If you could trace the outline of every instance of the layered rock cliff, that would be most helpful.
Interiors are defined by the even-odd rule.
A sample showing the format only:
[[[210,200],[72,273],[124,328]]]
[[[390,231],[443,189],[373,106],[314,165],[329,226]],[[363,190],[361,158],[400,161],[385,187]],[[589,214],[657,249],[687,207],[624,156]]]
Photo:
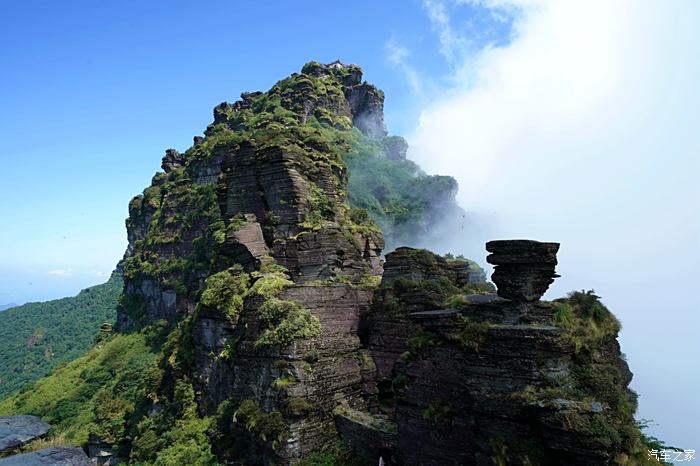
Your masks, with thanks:
[[[357,65],[310,63],[266,92],[244,93],[238,102],[217,105],[212,123],[185,153],[168,150],[151,186],[130,202],[127,224],[129,244],[124,261],[124,292],[118,308],[117,334],[97,343],[86,360],[62,369],[60,386],[69,393],[56,402],[51,415],[74,437],[133,464],[327,464],[355,457],[355,464],[384,464],[473,465],[643,464],[646,456],[635,420],[635,395],[627,389],[631,375],[617,345],[618,323],[592,292],[578,292],[550,303],[540,299],[555,276],[557,244],[521,240],[488,242],[496,287],[486,281],[483,271],[473,261],[402,246],[382,257],[385,239],[379,221],[394,243],[401,239],[400,228],[416,233],[430,223],[432,202],[454,207],[455,182],[450,177],[428,177],[405,159],[406,142],[388,135],[383,121],[383,93],[364,81]],[[352,181],[362,167],[384,167],[383,177],[362,179],[361,190],[353,192]],[[4,404],[4,410],[38,405],[29,394]],[[54,387],[44,382],[38,394]]]
[[[487,242],[488,261],[497,265],[492,278],[498,288],[497,294],[480,287],[475,294],[443,259],[426,251],[401,249],[387,255],[382,282],[369,317],[369,350],[376,363],[380,410],[395,424],[393,437],[388,441],[382,437],[387,429],[353,425],[347,415],[340,425],[342,434],[368,457],[383,454],[399,464],[520,464],[573,465],[636,464],[647,460],[633,416],[637,396],[627,388],[632,376],[616,342],[619,324],[592,292],[576,292],[552,303],[539,300],[555,276],[557,244],[518,240]]]

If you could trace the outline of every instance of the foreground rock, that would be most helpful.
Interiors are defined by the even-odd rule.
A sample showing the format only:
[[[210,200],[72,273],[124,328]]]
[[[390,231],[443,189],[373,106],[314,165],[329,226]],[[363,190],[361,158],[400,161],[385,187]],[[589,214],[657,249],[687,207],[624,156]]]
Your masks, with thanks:
[[[21,415],[15,416],[4,416],[0,417],[0,453],[18,448],[37,438],[44,436],[49,430],[51,426],[36,416]]]
[[[17,455],[6,458],[0,459],[0,466],[92,466],[91,462],[82,449],[74,447],[53,447],[33,452]]]

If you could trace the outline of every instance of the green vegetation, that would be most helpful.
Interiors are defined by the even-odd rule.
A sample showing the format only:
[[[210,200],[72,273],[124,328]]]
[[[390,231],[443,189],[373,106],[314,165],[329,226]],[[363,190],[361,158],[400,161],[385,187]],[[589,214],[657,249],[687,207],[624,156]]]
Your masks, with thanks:
[[[116,317],[117,300],[122,288],[122,276],[116,272],[106,283],[82,290],[77,296],[38,303],[30,303],[7,310],[0,313],[0,353],[2,357],[0,364],[0,399],[49,373],[54,368],[82,355],[89,349],[95,338],[104,333],[109,333],[108,326],[102,333],[100,328],[102,323],[113,323]]]
[[[0,402],[0,414],[28,413],[40,416],[55,426],[52,432],[66,443],[80,445],[85,444],[90,434],[95,434],[118,449],[120,456],[127,457],[138,464],[172,466],[186,464],[217,465],[216,460],[212,453],[209,438],[212,420],[198,416],[194,393],[189,376],[182,371],[191,366],[191,352],[189,334],[189,321],[185,320],[171,331],[164,321],[160,321],[137,332],[114,335],[97,344],[84,356],[55,370],[50,376],[38,381],[32,389],[17,393]]]
[[[312,453],[306,456],[294,465],[296,466],[361,466],[366,463],[354,456],[351,450],[341,442],[337,442],[337,443],[327,448],[326,450]]]
[[[54,430],[74,444],[86,443],[89,432],[103,434],[110,440],[115,440],[123,434],[124,422],[127,413],[132,411],[142,391],[157,373],[155,365],[157,352],[153,347],[160,338],[161,329],[153,328],[146,332],[123,335],[116,334],[91,349],[83,356],[58,368],[48,377],[41,379],[30,389],[22,390],[8,397],[0,403],[0,415],[23,413],[40,416],[54,426]]]
[[[574,346],[574,363],[569,375],[549,379],[547,386],[531,387],[515,395],[531,403],[549,403],[555,405],[562,400],[568,400],[567,410],[560,409],[553,417],[553,422],[558,422],[564,427],[594,436],[599,443],[598,448],[608,451],[626,451],[625,464],[659,464],[648,461],[646,452],[648,439],[641,434],[639,426],[634,417],[637,405],[637,394],[626,388],[627,377],[613,353],[605,351],[609,344],[613,344],[620,329],[620,323],[603,304],[593,290],[570,292],[567,297],[553,301],[553,323],[567,330],[562,337]],[[602,410],[594,411],[591,407],[591,402],[601,403]]]
[[[438,211],[445,211],[445,207],[454,204],[453,197],[457,190],[457,184],[453,177],[445,176],[428,176],[415,163],[408,160],[393,160],[387,157],[386,149],[387,145],[380,141],[369,139],[357,132],[352,139],[350,151],[343,156],[350,174],[348,188],[350,205],[367,210],[371,218],[379,224],[389,245],[394,246],[402,243],[430,224],[432,218]]]
[[[272,448],[276,448],[288,437],[287,425],[282,415],[279,411],[266,412],[262,410],[254,400],[247,399],[243,401],[233,415],[233,421],[245,427],[248,431],[256,434],[261,440],[271,442]]]
[[[422,357],[426,356],[431,348],[441,343],[440,337],[433,333],[428,331],[424,331],[419,334],[407,340],[407,345],[412,354],[418,355]]]
[[[200,280],[210,271],[216,243],[225,237],[225,226],[220,216],[215,183],[193,183],[191,167],[179,167],[168,173],[160,173],[154,177],[154,184],[130,202],[127,226],[129,230],[139,232],[139,238],[132,242],[133,251],[124,262],[124,277],[128,280],[138,280],[153,279],[181,295],[194,295],[198,293]],[[142,315],[135,312],[130,316],[136,324],[147,324]],[[186,252],[177,255],[172,252],[179,248]],[[123,307],[128,310],[137,309],[129,304]],[[192,247],[181,247],[191,242]]]
[[[358,423],[380,430],[391,432],[397,432],[397,425],[384,415],[378,414],[374,414],[364,411],[357,410],[350,407],[348,403],[344,400],[336,408],[333,412],[337,415],[339,414]]]
[[[205,306],[217,309],[235,323],[239,315],[243,308],[243,296],[248,291],[250,280],[249,275],[245,273],[240,265],[236,265],[228,269],[209,276],[205,281],[204,287],[200,299],[200,303]]]
[[[320,335],[321,328],[319,320],[306,309],[294,301],[281,300],[276,298],[269,298],[263,304],[258,311],[264,329],[256,342],[256,346],[281,345],[286,345],[297,339],[308,339]]]
[[[566,298],[556,300],[552,303],[554,307],[554,324],[568,330],[567,336],[574,342],[577,354],[583,349],[591,346],[607,337],[616,337],[621,327],[619,322],[615,317],[600,301],[593,290],[570,292]]]
[[[485,342],[488,337],[491,326],[488,322],[475,322],[463,316],[459,315],[458,317],[462,322],[463,326],[461,330],[452,336],[457,341],[465,348],[478,352],[481,345]]]

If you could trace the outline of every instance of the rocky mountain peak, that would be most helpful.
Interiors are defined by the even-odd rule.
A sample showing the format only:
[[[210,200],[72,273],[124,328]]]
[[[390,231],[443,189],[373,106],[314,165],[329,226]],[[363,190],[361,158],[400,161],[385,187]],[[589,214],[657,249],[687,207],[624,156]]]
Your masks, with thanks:
[[[291,464],[342,439],[359,455],[376,464],[379,454],[390,454],[401,464],[484,464],[505,451],[525,464],[608,464],[617,453],[632,454],[639,436],[633,424],[634,398],[626,389],[631,376],[615,340],[620,325],[593,294],[576,294],[553,303],[539,300],[555,276],[557,244],[525,240],[488,242],[497,291],[474,262],[450,255],[442,257],[424,249],[400,247],[382,259],[384,233],[364,209],[350,205],[349,199],[380,212],[396,212],[397,223],[433,224],[437,213],[459,211],[453,205],[456,182],[448,177],[428,177],[405,158],[407,145],[401,137],[387,137],[383,119],[383,93],[364,81],[357,65],[309,63],[265,92],[246,92],[234,103],[220,103],[214,110],[214,120],[184,153],[168,150],[151,186],[130,202],[127,224],[129,243],[124,262],[124,293],[118,309],[118,331],[164,328],[170,332],[160,362],[161,379],[150,391],[142,413],[156,412],[156,400],[168,400],[170,412],[181,410],[183,392],[193,407],[189,416],[201,415],[218,422],[210,450],[223,462]],[[363,189],[350,195],[350,171],[362,166],[381,167],[383,172],[354,173]],[[130,427],[136,438],[155,435],[145,420]],[[397,196],[398,183],[407,194]]]

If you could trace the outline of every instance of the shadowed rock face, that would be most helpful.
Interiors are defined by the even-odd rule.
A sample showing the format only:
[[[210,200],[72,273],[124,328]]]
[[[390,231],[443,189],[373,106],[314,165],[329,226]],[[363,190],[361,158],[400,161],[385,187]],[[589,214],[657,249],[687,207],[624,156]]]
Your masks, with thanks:
[[[16,416],[4,416],[0,417],[0,453],[7,450],[11,450],[22,446],[37,438],[44,436],[50,430],[50,425],[35,416],[22,415]]]
[[[369,426],[344,413],[338,419],[342,434],[368,462],[379,457],[377,438],[392,445],[391,457],[396,464],[461,465],[526,464],[559,465],[610,465],[617,454],[634,446],[634,435],[622,442],[615,429],[634,429],[634,420],[629,411],[635,402],[627,387],[632,377],[616,342],[617,326],[612,325],[609,332],[586,341],[583,353],[574,336],[584,328],[564,328],[557,322],[557,305],[536,299],[547,288],[544,279],[533,286],[530,273],[533,267],[544,276],[552,277],[558,244],[519,240],[488,243],[490,262],[505,268],[507,293],[464,294],[463,272],[455,273],[443,259],[428,252],[401,248],[387,257],[382,285],[377,291],[368,321],[369,349],[377,367],[379,411],[394,423],[394,430]],[[595,379],[595,373],[606,374],[603,379]]]
[[[486,248],[491,254],[487,256],[487,262],[496,266],[492,278],[498,289],[498,296],[516,301],[536,301],[544,294],[549,286],[558,276],[554,271],[557,264],[556,254],[559,248],[559,243],[545,243],[529,240],[499,240],[486,243]]]

